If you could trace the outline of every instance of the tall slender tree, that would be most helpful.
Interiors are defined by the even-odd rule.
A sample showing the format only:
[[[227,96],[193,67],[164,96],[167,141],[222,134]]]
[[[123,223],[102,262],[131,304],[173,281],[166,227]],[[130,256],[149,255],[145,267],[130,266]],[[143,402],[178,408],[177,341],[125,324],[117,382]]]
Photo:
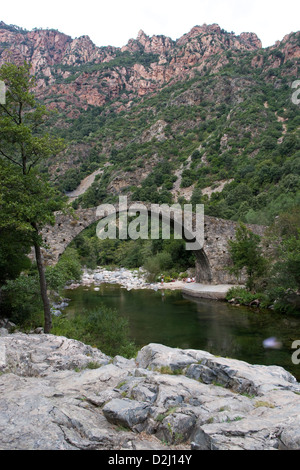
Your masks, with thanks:
[[[62,139],[55,138],[42,130],[49,114],[45,106],[39,104],[34,96],[35,80],[31,73],[31,65],[26,63],[21,66],[9,63],[2,66],[0,70],[0,80],[4,81],[6,86],[6,99],[4,104],[0,104],[0,157],[2,161],[1,172],[0,210],[2,214],[0,225],[20,231],[27,237],[34,248],[39,276],[41,296],[43,302],[45,323],[44,328],[45,333],[50,333],[52,324],[45,273],[41,251],[42,240],[39,234],[44,225],[48,223],[53,223],[54,210],[62,209],[64,204],[63,199],[58,196],[49,183],[41,175],[38,170],[41,161],[52,157],[62,150],[64,146]]]

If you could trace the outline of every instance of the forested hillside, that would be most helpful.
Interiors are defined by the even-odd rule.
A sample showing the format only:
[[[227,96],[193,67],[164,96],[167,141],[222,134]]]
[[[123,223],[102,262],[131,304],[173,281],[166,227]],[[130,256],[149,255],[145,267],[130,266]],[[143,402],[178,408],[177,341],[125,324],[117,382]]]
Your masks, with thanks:
[[[299,75],[300,33],[291,33],[271,48],[263,49],[259,40],[254,33],[245,33],[239,36],[222,30],[218,25],[196,27],[177,41],[161,36],[148,37],[142,31],[123,48],[96,47],[87,36],[75,39],[53,30],[31,32],[0,23],[0,61],[31,61],[37,82],[36,95],[41,102],[54,110],[46,128],[54,135],[65,139],[67,149],[56,158],[46,162],[40,170],[49,174],[52,181],[63,192],[74,191],[82,179],[98,169],[94,184],[72,204],[86,207],[117,200],[120,194],[126,194],[135,200],[170,203],[174,201],[204,203],[206,214],[252,223],[269,224],[279,213],[299,204],[299,182],[300,160],[299,128],[300,120],[299,105],[292,101],[293,85]]]

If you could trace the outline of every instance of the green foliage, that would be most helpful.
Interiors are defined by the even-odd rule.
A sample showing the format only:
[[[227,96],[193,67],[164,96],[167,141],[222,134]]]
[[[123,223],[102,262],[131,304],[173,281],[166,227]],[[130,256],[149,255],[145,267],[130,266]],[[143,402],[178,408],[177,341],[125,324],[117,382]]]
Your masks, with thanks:
[[[283,287],[296,291],[300,291],[300,229],[298,229],[298,234],[282,241],[280,249],[280,260],[275,263],[274,270],[277,274],[277,282]]]
[[[120,67],[132,67],[136,64],[140,64],[146,67],[150,67],[151,63],[158,62],[159,58],[159,54],[148,53],[144,53],[139,51],[133,52],[125,51],[123,52],[119,51],[115,51],[116,57],[109,62],[104,62],[96,64],[90,63],[86,63],[80,64],[76,66],[76,74],[74,74],[74,66],[63,64],[59,64],[54,67],[57,69],[59,69],[64,72],[67,71],[71,71],[73,74],[72,80],[69,79],[63,80],[69,82],[76,79],[80,74],[85,73],[89,73],[102,72],[107,71],[107,75],[103,75],[103,78],[110,78],[110,70]]]
[[[255,287],[258,292],[253,289],[251,293],[248,289],[240,288],[236,288],[230,289],[227,296],[227,300],[234,298],[239,304],[248,305],[254,300],[259,299],[261,307],[267,307],[271,306],[276,312],[294,314],[300,312],[300,298],[299,294],[300,288],[300,212],[298,206],[288,213],[284,213],[279,216],[271,227],[269,227],[263,239],[262,244],[266,248],[269,261],[268,265],[264,260],[261,260],[260,250],[256,251],[256,244],[257,240],[250,243],[245,231],[240,233],[239,240],[234,246],[236,250],[235,254],[241,262],[241,266],[248,261],[248,254],[253,253],[253,261],[258,260],[258,267],[262,261],[263,270],[257,270],[252,276],[251,288]],[[244,256],[248,246],[249,252]],[[237,262],[236,267],[239,266]]]
[[[31,263],[27,255],[29,254],[30,248],[30,244],[25,242],[20,232],[4,229],[0,229],[0,286],[4,284],[6,280],[11,280],[16,278],[21,272],[30,269]]]
[[[160,238],[157,240],[151,240],[149,232],[149,239],[144,240],[142,239],[133,240],[107,239],[101,240],[96,235],[96,226],[93,224],[74,239],[71,245],[77,251],[81,264],[93,269],[98,265],[104,266],[111,265],[116,265],[125,267],[130,269],[145,266],[152,274],[153,279],[162,272],[167,273],[183,271],[195,264],[193,252],[186,252],[184,240],[174,240],[174,235],[171,229],[170,239],[163,240],[160,232]],[[149,222],[149,231],[150,229],[150,220]]]
[[[38,104],[32,92],[35,85],[35,79],[30,73],[31,65],[26,63],[22,66],[17,66],[11,63],[2,65],[0,72],[0,80],[4,81],[7,87],[6,98],[6,103],[0,105],[0,153],[5,159],[9,160],[22,169],[23,174],[27,174],[40,160],[49,158],[63,149],[63,141],[46,133],[40,135],[38,131],[46,119],[49,114],[45,106]]]
[[[246,289],[242,287],[234,287],[230,289],[229,290],[226,296],[226,300],[231,301],[229,300],[235,299],[236,303],[247,306],[251,304],[251,302],[258,300],[260,301],[260,306],[262,307],[266,307],[270,305],[270,300],[267,294],[263,293],[253,293]]]
[[[206,66],[201,73],[195,70],[193,79],[181,81],[165,86],[152,95],[145,95],[141,101],[127,90],[121,90],[117,100],[124,105],[124,111],[116,112],[116,102],[108,95],[105,86],[113,73],[117,73],[120,66],[127,68],[129,74],[133,65],[138,62],[146,67],[158,58],[138,51],[134,53],[120,52],[109,62],[98,64],[77,62],[75,66],[57,65],[57,79],[64,80],[59,73],[71,71],[70,82],[83,73],[98,79],[97,87],[107,100],[102,107],[89,106],[84,110],[80,108],[80,117],[73,119],[61,111],[59,118],[53,117],[50,123],[56,134],[66,138],[73,145],[69,152],[76,168],[69,168],[65,175],[59,174],[55,180],[62,191],[74,189],[82,178],[93,171],[93,162],[100,166],[108,161],[111,165],[104,178],[87,191],[76,203],[88,208],[107,201],[111,196],[107,189],[115,176],[125,172],[131,173],[134,182],[122,190],[137,200],[158,203],[171,203],[175,172],[191,155],[191,166],[183,169],[181,188],[189,187],[193,184],[202,189],[221,180],[234,179],[232,185],[205,201],[206,214],[238,221],[269,224],[282,210],[288,210],[297,203],[300,171],[299,161],[299,109],[291,100],[292,89],[289,84],[293,81],[297,60],[282,62],[282,50],[276,49],[268,51],[223,50],[229,61],[213,74],[214,58],[208,59]],[[159,120],[165,122],[164,132],[165,138],[154,135],[152,140],[144,138]],[[252,60],[256,58],[258,53],[263,63],[262,67],[252,67]],[[145,168],[146,178],[134,173],[139,168]],[[274,58],[280,59],[281,67],[274,68]],[[65,126],[56,125],[64,120]],[[131,107],[126,106],[130,99]]]
[[[31,242],[35,232],[34,226],[42,228],[45,224],[54,224],[54,211],[58,210],[62,208],[62,200],[59,194],[43,176],[39,174],[36,169],[32,169],[28,175],[23,175],[21,169],[16,168],[12,163],[0,160],[0,176],[1,180],[0,195],[0,227],[10,230],[17,230],[27,243]]]
[[[46,274],[47,284],[49,288],[55,291],[59,291],[64,288],[68,281],[72,280],[75,281],[79,281],[81,277],[81,266],[79,256],[76,250],[68,247],[59,260],[57,264],[53,266],[49,266],[46,270]]]
[[[161,266],[160,259],[159,255],[157,255],[153,257],[150,257],[145,260],[144,267],[148,273],[148,282],[152,282],[156,281],[160,273],[162,273],[163,269]]]
[[[288,313],[300,312],[300,299],[299,295],[300,287],[300,213],[299,206],[288,213],[282,213],[276,220],[274,224],[270,227],[266,238],[266,242],[273,247],[273,263],[270,275],[266,282],[266,291],[274,303],[275,310]]]
[[[113,61],[101,63],[80,63],[79,57],[74,67],[60,64],[55,67],[57,83],[72,82],[82,74],[91,74],[99,79],[97,86],[107,101],[103,107],[89,106],[85,109],[79,108],[80,116],[75,119],[66,114],[75,109],[72,103],[66,112],[49,115],[44,106],[36,103],[30,91],[35,81],[29,73],[29,64],[16,69],[11,63],[1,68],[0,78],[5,80],[10,90],[15,87],[22,99],[23,121],[18,120],[19,105],[15,103],[13,94],[9,90],[6,106],[0,108],[0,148],[3,158],[9,157],[6,166],[1,168],[0,209],[1,242],[0,261],[1,282],[15,278],[23,268],[24,255],[32,241],[32,221],[40,227],[53,221],[53,211],[59,208],[57,194],[41,179],[41,171],[46,174],[48,170],[61,193],[75,189],[84,177],[101,167],[103,172],[87,192],[74,203],[76,207],[93,207],[100,203],[113,201],[117,196],[107,191],[115,176],[125,175],[129,182],[123,192],[131,195],[132,200],[171,204],[174,200],[171,191],[176,180],[175,172],[183,165],[181,188],[196,184],[191,200],[193,204],[205,202],[205,214],[248,223],[271,224],[281,212],[290,213],[300,202],[300,165],[299,108],[292,103],[290,82],[294,80],[297,63],[294,59],[283,63],[283,51],[276,49],[259,51],[224,51],[229,62],[214,74],[211,66],[216,58],[212,57],[201,73],[194,70],[194,79],[169,84],[154,94],[137,99],[124,87],[118,99],[124,106],[125,111],[116,112],[116,103],[107,93],[107,82],[120,66],[130,69],[136,62],[147,67],[159,58],[151,54],[116,52]],[[81,262],[89,266],[116,264],[132,267],[137,267],[147,262],[153,272],[161,271],[161,259],[172,259],[171,270],[181,271],[192,265],[193,261],[177,241],[141,241],[133,243],[119,240],[99,240],[94,236],[83,234],[74,242]],[[267,284],[272,299],[286,299],[287,289],[295,290],[298,284],[298,232],[277,243],[280,247],[272,276]],[[245,236],[238,247],[232,247],[236,275],[243,269],[248,272],[249,287],[261,275],[263,265],[255,238]],[[75,167],[51,174],[52,157],[63,147],[61,139],[56,137],[65,137],[70,145],[66,157]],[[59,288],[65,280],[68,270],[58,266],[47,273],[51,286]],[[150,141],[143,137],[158,120],[165,121],[164,138],[154,135]],[[225,186],[222,192],[203,197],[201,190],[229,179],[233,181]],[[16,233],[17,246],[8,253],[7,239],[9,233]],[[31,177],[20,184],[20,175],[12,170],[12,163]],[[252,61],[259,54],[264,67],[252,67]],[[66,80],[61,76],[66,70],[72,73]],[[274,68],[275,57],[281,62],[280,68]],[[52,101],[62,100],[60,96],[49,96]],[[22,142],[25,142],[26,153],[22,153]],[[157,253],[166,253],[171,256],[159,257]],[[9,30],[16,31],[15,26],[8,26]],[[37,164],[40,172],[32,171]],[[251,253],[257,265],[252,265]],[[9,118],[10,114],[14,116],[13,123]],[[178,200],[185,202],[180,194]]]
[[[254,284],[254,280],[263,274],[266,267],[266,261],[263,257],[261,247],[259,246],[260,242],[260,237],[247,228],[244,224],[240,224],[236,231],[236,239],[228,241],[230,255],[233,263],[233,266],[229,268],[229,271],[238,277],[245,268],[248,277],[247,285],[251,290]]]
[[[193,204],[193,206],[199,204],[203,204],[202,192],[201,189],[196,187],[193,191],[190,201],[191,204]]]
[[[71,338],[76,339],[99,349],[104,353],[110,356],[121,355],[129,358],[134,357],[137,351],[136,347],[133,342],[129,340],[129,328],[127,319],[121,316],[115,311],[102,306],[97,310],[88,313],[84,312],[77,313],[73,318],[67,318],[63,316],[53,319],[53,334],[65,336]]]
[[[16,230],[23,235],[28,245],[34,246],[39,276],[41,296],[43,303],[45,323],[44,328],[45,332],[49,333],[51,329],[51,315],[44,270],[40,249],[41,239],[39,232],[43,226],[54,221],[54,211],[63,207],[63,199],[58,196],[51,186],[37,170],[38,164],[42,161],[51,157],[63,149],[62,140],[45,133],[40,133],[48,114],[46,108],[38,103],[33,92],[35,81],[30,71],[32,65],[25,63],[21,67],[8,62],[0,68],[0,79],[5,82],[7,88],[5,104],[0,104],[0,170],[3,181],[0,196],[0,227],[9,230]]]
[[[14,280],[7,280],[6,284],[1,289],[2,295],[3,297],[1,306],[2,314],[23,329],[30,329],[41,325],[42,319],[42,305],[40,293],[40,288],[37,273],[31,273],[27,274],[22,274]]]

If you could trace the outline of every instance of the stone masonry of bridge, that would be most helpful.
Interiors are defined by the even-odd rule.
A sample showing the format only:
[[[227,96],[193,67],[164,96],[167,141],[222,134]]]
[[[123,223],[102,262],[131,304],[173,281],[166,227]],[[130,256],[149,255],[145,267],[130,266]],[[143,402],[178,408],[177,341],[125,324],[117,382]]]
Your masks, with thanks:
[[[234,239],[236,230],[238,224],[232,221],[208,216],[204,216],[204,244],[203,249],[194,251],[196,260],[196,281],[205,284],[237,284],[237,280],[235,276],[231,275],[228,271],[231,261],[228,249],[228,241]],[[46,265],[51,265],[55,264],[72,240],[86,228],[101,219],[97,215],[97,208],[91,208],[87,209],[80,209],[74,211],[74,215],[60,213],[56,213],[56,222],[54,226],[47,226],[42,232],[43,241],[45,245],[43,252],[44,261]],[[254,225],[248,225],[246,226],[256,234],[262,236],[266,227]],[[245,279],[241,278],[239,283],[243,283]]]

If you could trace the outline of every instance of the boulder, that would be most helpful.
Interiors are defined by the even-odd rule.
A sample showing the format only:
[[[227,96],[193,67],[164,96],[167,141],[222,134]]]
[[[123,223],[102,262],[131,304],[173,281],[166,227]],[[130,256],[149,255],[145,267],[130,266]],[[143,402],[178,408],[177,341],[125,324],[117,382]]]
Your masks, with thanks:
[[[103,407],[103,413],[107,420],[111,423],[125,427],[133,430],[137,429],[142,430],[141,424],[145,422],[151,410],[150,406],[142,402],[137,401],[128,399],[117,399],[112,400]]]

